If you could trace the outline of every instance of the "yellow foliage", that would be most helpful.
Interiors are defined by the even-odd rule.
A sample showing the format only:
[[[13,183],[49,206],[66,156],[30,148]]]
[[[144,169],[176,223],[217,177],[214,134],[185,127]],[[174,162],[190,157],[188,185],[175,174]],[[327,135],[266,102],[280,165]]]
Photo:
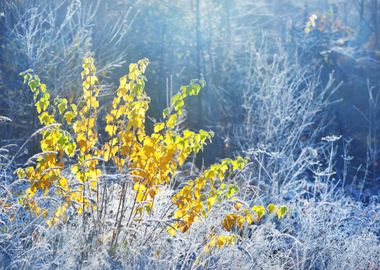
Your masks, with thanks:
[[[316,27],[316,21],[318,18],[319,17],[315,14],[312,14],[308,19],[306,23],[305,30],[304,28],[305,33],[310,33],[311,30]]]
[[[233,245],[231,244],[235,243],[238,237],[237,235],[219,235],[211,234],[208,241],[204,247],[204,251],[208,253],[213,247],[217,247],[220,249],[226,246]]]
[[[68,210],[77,215],[96,209],[98,202],[98,189],[100,184],[99,177],[104,173],[100,162],[105,162],[109,169],[113,163],[115,169],[122,174],[127,171],[132,184],[130,189],[134,196],[133,213],[139,217],[152,211],[155,198],[162,186],[168,186],[178,170],[190,156],[198,153],[213,136],[213,132],[202,130],[196,132],[178,129],[178,122],[183,112],[186,97],[197,95],[204,85],[203,81],[193,81],[187,86],[183,86],[173,98],[170,106],[164,110],[162,122],[156,123],[151,134],[147,134],[145,129],[146,115],[150,101],[144,89],[146,80],[144,74],[149,62],[146,58],[130,65],[128,74],[120,78],[120,83],[109,109],[106,113],[104,129],[106,138],[100,142],[98,136],[99,95],[100,89],[93,58],[88,57],[83,60],[82,83],[82,97],[77,105],[66,99],[56,99],[54,103],[57,109],[53,108],[45,85],[40,83],[39,77],[28,72],[23,74],[32,92],[40,123],[44,127],[40,144],[42,152],[38,157],[36,165],[15,171],[19,178],[27,178],[30,184],[25,193],[24,204],[37,215],[44,213],[50,226],[66,220]],[[207,217],[214,207],[222,201],[232,199],[238,188],[225,182],[227,178],[245,167],[249,160],[239,157],[235,159],[224,159],[220,163],[212,165],[196,178],[189,181],[177,192],[172,197],[172,201],[176,208],[172,213],[174,218],[167,228],[168,233],[173,236],[179,231],[186,232],[194,223]],[[260,221],[265,212],[264,206],[255,206],[251,209],[244,208],[242,203],[236,203],[234,208],[238,213],[227,214],[221,225],[228,231],[236,227],[241,228],[246,224]],[[62,203],[52,213],[42,210],[33,198],[38,195],[38,191],[53,192]],[[220,247],[231,244],[237,237],[233,236],[219,236],[213,235],[205,248]],[[286,208],[276,212],[280,218],[285,214]],[[72,173],[71,177],[62,174],[64,170]],[[64,119],[66,126],[59,124]]]

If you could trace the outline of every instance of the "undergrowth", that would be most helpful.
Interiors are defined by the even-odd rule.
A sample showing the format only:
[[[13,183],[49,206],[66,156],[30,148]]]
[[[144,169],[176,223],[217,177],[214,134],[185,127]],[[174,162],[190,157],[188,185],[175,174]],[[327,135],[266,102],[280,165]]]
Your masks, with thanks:
[[[240,157],[233,159],[225,159],[196,174],[192,172],[179,174],[189,158],[198,153],[213,136],[213,132],[202,130],[195,132],[180,128],[186,97],[197,95],[204,85],[203,81],[192,81],[171,98],[171,106],[164,110],[162,120],[153,124],[153,132],[146,132],[146,115],[150,101],[144,89],[146,79],[143,75],[149,63],[147,58],[129,66],[129,73],[120,78],[120,84],[106,113],[102,114],[99,97],[100,89],[93,58],[88,57],[83,60],[82,85],[82,95],[78,102],[70,101],[64,98],[53,99],[39,77],[30,69],[21,74],[32,93],[41,128],[32,135],[40,137],[41,152],[29,158],[25,165],[15,170],[19,180],[9,180],[9,185],[20,185],[13,191],[4,185],[4,191],[1,195],[2,221],[1,230],[6,239],[2,245],[5,265],[9,268],[87,268],[127,267],[135,267],[140,264],[150,263],[155,264],[170,254],[169,247],[174,247],[190,235],[197,240],[194,246],[173,255],[179,257],[176,264],[192,268],[205,267],[211,263],[215,250],[234,245],[248,227],[259,223],[266,213],[280,219],[287,213],[287,206],[251,204],[238,198],[236,179],[250,160]],[[4,162],[4,170],[9,170],[17,154]],[[146,256],[153,251],[156,259],[145,262]],[[217,218],[217,222],[210,223],[211,218]],[[94,254],[104,254],[98,256],[93,260]],[[126,261],[125,256],[131,259]]]

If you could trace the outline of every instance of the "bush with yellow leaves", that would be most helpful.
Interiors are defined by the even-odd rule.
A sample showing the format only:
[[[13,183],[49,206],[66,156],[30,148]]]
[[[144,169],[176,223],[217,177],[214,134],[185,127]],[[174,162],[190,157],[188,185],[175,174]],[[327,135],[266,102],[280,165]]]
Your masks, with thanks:
[[[170,187],[170,183],[186,160],[192,155],[197,154],[213,136],[213,132],[202,130],[196,132],[179,129],[179,121],[183,115],[185,100],[188,96],[196,96],[204,85],[203,81],[192,81],[189,85],[181,87],[179,92],[171,98],[171,107],[164,109],[162,121],[155,123],[151,135],[145,130],[146,116],[150,100],[144,89],[146,80],[144,74],[149,62],[146,58],[129,66],[129,73],[120,78],[120,83],[112,102],[105,115],[100,120],[99,84],[93,58],[88,57],[83,60],[82,85],[82,95],[76,104],[63,98],[56,98],[53,102],[45,84],[41,83],[39,77],[29,70],[21,74],[33,93],[34,103],[42,129],[38,131],[41,135],[40,145],[42,152],[31,159],[35,165],[17,169],[17,174],[20,179],[26,179],[29,186],[19,200],[27,208],[35,214],[44,218],[49,226],[67,222],[72,216],[83,216],[83,231],[94,227],[98,228],[107,222],[105,218],[108,213],[113,213],[112,234],[108,241],[110,247],[117,247],[122,225],[142,224],[145,217],[150,216],[154,210],[156,195],[164,188]],[[240,156],[235,159],[224,159],[220,163],[212,165],[197,177],[183,184],[179,190],[173,190],[172,202],[165,212],[165,221],[160,224],[162,231],[166,229],[171,236],[188,231],[193,224],[206,218],[214,206],[228,200],[235,201],[238,187],[227,180],[244,168],[248,161]],[[236,202],[232,213],[226,215],[220,225],[226,233],[218,235],[212,232],[204,246],[205,252],[216,246],[221,247],[232,244],[237,238],[236,232],[246,225],[259,222],[266,212],[264,206],[243,207],[242,203]],[[287,208],[270,205],[267,209],[281,218],[286,212]],[[48,196],[59,202],[54,209],[45,203],[38,203]],[[116,204],[110,205],[110,193],[117,188]],[[111,174],[123,180],[116,182],[109,181]],[[100,131],[100,121],[104,120],[104,131]],[[105,139],[101,140],[99,133],[104,134]],[[149,234],[144,241],[152,240]]]

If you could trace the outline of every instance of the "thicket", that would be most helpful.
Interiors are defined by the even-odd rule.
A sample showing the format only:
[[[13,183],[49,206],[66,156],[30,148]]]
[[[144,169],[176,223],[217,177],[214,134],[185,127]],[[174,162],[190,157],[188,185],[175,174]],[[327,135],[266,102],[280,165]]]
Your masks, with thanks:
[[[213,136],[213,132],[202,130],[195,132],[180,129],[186,97],[197,95],[204,85],[204,81],[193,81],[171,98],[171,106],[163,110],[163,121],[154,123],[151,135],[146,132],[146,113],[149,107],[149,98],[144,91],[145,80],[144,73],[149,63],[147,58],[129,66],[129,73],[120,78],[120,84],[106,113],[102,116],[100,109],[98,79],[93,57],[86,57],[83,62],[82,81],[82,96],[78,103],[62,98],[55,98],[53,102],[45,84],[30,69],[21,74],[32,93],[41,128],[34,135],[40,137],[41,152],[31,157],[23,168],[18,168],[15,173],[26,188],[24,192],[14,194],[10,191],[2,194],[1,202],[4,218],[1,227],[4,236],[11,232],[12,224],[23,209],[32,213],[35,220],[46,220],[47,227],[40,223],[48,231],[49,227],[70,225],[84,232],[86,240],[75,266],[87,265],[93,248],[107,247],[111,258],[123,247],[128,247],[132,240],[148,247],[154,242],[161,242],[163,232],[175,237],[177,232],[186,233],[194,223],[204,223],[217,204],[231,210],[223,215],[219,226],[209,230],[202,244],[201,252],[189,262],[196,267],[213,248],[234,244],[240,237],[241,232],[254,223],[259,223],[266,212],[280,219],[287,213],[287,207],[269,204],[267,208],[262,205],[250,205],[238,198],[238,188],[234,179],[246,167],[248,160],[241,157],[234,159],[225,159],[197,174],[191,174],[177,178],[178,173],[189,157],[198,153]],[[171,195],[171,202],[157,213],[156,206],[162,204],[158,196],[163,189]],[[8,261],[10,267],[28,268],[34,264]],[[105,130],[100,131],[98,121],[105,119]],[[34,234],[40,234],[39,228],[31,228]],[[5,167],[9,166],[15,160],[11,159]],[[27,245],[35,245],[35,239]],[[14,203],[19,207],[15,210]]]

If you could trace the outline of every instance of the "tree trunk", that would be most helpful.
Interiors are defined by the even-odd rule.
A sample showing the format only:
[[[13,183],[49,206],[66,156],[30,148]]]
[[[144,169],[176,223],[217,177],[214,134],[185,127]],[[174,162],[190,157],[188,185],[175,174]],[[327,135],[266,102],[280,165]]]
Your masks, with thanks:
[[[377,48],[379,43],[378,41],[379,39],[378,14],[378,1],[376,0],[372,0],[372,9],[371,24],[373,25],[374,43],[374,48]]]

